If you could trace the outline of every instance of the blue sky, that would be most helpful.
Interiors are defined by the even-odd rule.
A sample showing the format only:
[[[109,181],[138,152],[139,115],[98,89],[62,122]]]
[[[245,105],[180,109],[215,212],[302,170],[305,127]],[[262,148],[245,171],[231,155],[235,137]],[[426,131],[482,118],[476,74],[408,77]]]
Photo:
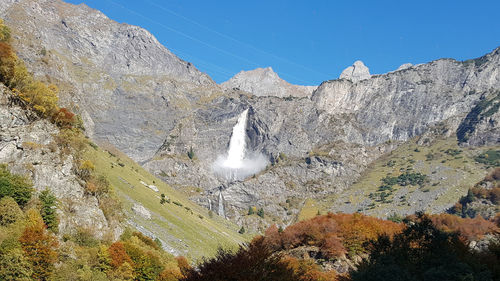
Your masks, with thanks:
[[[417,1],[346,1],[311,0],[307,1],[261,0],[244,1],[232,0],[209,1],[205,0],[67,0],[67,2],[78,4],[83,2],[93,8],[98,9],[114,20],[144,27],[156,36],[160,42],[181,58],[192,63],[202,71],[207,73],[217,82],[223,82],[241,70],[270,66],[284,79],[294,84],[317,85],[326,80],[337,78],[343,69],[359,59],[369,67],[372,74],[384,73],[395,69],[403,63],[423,63],[444,57],[462,60],[482,56],[500,45],[500,1],[460,1],[421,0]]]

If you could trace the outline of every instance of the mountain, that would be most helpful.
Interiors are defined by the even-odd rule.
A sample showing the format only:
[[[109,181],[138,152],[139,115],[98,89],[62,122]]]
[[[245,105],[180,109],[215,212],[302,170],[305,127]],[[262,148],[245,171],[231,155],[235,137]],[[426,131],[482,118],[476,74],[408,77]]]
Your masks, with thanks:
[[[227,89],[231,89],[236,88],[240,90],[245,91],[257,96],[274,96],[283,98],[286,97],[310,97],[312,93],[316,88],[316,86],[305,86],[293,85],[280,78],[273,70],[270,66],[266,68],[258,68],[253,70],[240,72],[227,81],[221,84],[221,86]]]
[[[166,136],[165,132],[173,127],[176,121],[174,117],[181,118],[184,111],[193,101],[220,89],[207,75],[200,72],[191,64],[180,59],[159,43],[155,37],[142,28],[112,21],[99,11],[90,8],[84,4],[78,5],[67,4],[59,0],[45,0],[41,1],[23,0],[21,1],[2,1],[0,15],[12,29],[15,46],[20,57],[27,62],[35,76],[56,83],[61,90],[61,104],[77,112],[82,116],[88,135],[99,142],[112,144],[138,161],[143,161],[151,157]],[[173,116],[171,112],[180,112],[178,116]]]
[[[324,82],[315,89],[291,85],[279,78],[270,68],[243,72],[219,86],[192,65],[179,59],[158,42],[151,34],[141,28],[114,22],[99,12],[82,5],[75,6],[55,0],[6,1],[0,8],[0,14],[12,28],[14,45],[35,76],[60,85],[61,104],[81,114],[89,137],[101,145],[121,150],[153,174],[206,208],[214,208],[222,197],[227,217],[248,229],[264,230],[271,222],[286,226],[295,221],[301,211],[312,201],[322,204],[323,211],[343,209],[351,211],[367,211],[368,206],[379,204],[379,198],[370,198],[362,192],[361,184],[366,175],[373,175],[374,193],[387,173],[380,175],[376,169],[392,160],[397,162],[398,169],[391,169],[389,176],[397,178],[411,167],[407,174],[421,174],[431,178],[450,178],[449,170],[456,169],[458,160],[449,165],[439,161],[450,161],[440,149],[468,149],[467,161],[472,161],[486,149],[496,149],[499,145],[500,47],[480,58],[461,62],[451,59],[442,59],[419,65],[409,66],[381,75],[371,75],[362,62],[356,62],[344,71],[340,78]],[[233,131],[242,113],[248,109],[244,136],[247,151],[264,154],[268,167],[251,178],[229,182],[216,176],[213,167],[218,158],[226,155]],[[407,190],[418,198],[399,205],[398,213],[407,214],[419,210],[440,212],[452,206],[467,190],[466,178],[453,174],[454,180],[442,185],[438,180],[421,183],[433,196],[452,195],[438,198],[426,196],[423,204],[419,202],[419,191]],[[409,147],[432,155],[440,153],[431,164],[441,165],[439,169],[419,164],[427,156],[418,154],[411,165],[397,157],[411,157],[400,151]],[[467,173],[483,178],[487,172],[487,165]],[[264,216],[248,215],[249,208],[263,209]],[[351,204],[349,197],[358,195],[363,204]],[[380,210],[370,209],[379,216],[386,217],[385,205]],[[462,170],[468,170],[469,163],[460,163]]]

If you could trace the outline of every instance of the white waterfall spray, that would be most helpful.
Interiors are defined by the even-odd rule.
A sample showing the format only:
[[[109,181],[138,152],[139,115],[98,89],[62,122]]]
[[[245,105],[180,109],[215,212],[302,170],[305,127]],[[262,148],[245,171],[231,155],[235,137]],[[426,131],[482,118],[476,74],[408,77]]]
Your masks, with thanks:
[[[237,123],[233,128],[228,150],[226,155],[220,156],[218,157],[213,166],[215,174],[230,182],[237,180],[241,180],[257,173],[265,168],[268,162],[266,158],[260,153],[248,151],[246,145],[246,128],[248,112],[248,108],[239,115]]]

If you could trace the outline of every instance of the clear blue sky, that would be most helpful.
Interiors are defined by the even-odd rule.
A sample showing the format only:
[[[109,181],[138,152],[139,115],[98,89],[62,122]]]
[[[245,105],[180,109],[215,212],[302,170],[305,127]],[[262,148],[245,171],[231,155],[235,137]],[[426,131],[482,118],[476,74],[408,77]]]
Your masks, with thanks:
[[[297,84],[316,85],[326,80],[337,78],[343,69],[359,59],[365,63],[373,74],[384,73],[395,69],[403,63],[422,63],[444,57],[461,60],[478,57],[500,46],[500,0],[454,1],[427,0],[411,1],[345,1],[311,0],[307,1],[261,0],[242,1],[238,0],[167,0],[68,0],[76,4],[84,2],[91,7],[100,10],[114,20],[144,27],[156,36],[160,42],[181,58],[192,63],[202,71],[207,73],[217,82],[223,82],[241,70],[270,66],[285,80]]]

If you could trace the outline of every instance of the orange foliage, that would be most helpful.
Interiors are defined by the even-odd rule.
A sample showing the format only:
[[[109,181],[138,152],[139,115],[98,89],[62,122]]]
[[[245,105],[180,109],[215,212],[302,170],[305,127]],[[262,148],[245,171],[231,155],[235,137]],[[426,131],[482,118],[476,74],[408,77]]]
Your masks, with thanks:
[[[131,265],[133,265],[133,263],[129,255],[126,253],[125,248],[122,242],[115,242],[110,246],[108,250],[110,258],[111,258],[111,265],[116,269],[120,267],[124,262],[126,262]]]
[[[177,256],[176,259],[178,267],[179,268],[182,275],[183,276],[187,276],[187,274],[192,268],[189,263],[187,259],[183,256]]]
[[[492,221],[493,221],[493,224],[494,222],[497,226],[498,227],[500,228],[500,213],[497,213],[495,217],[494,217]]]
[[[56,251],[58,244],[56,237],[47,231],[39,212],[34,210],[29,210],[27,215],[28,217],[28,224],[19,240],[28,260],[30,261],[33,266],[32,278],[35,280],[49,280],[54,270],[54,263],[59,259]]]
[[[176,281],[180,280],[184,276],[179,270],[179,268],[175,267],[167,267],[159,274],[158,279],[160,281]]]
[[[70,111],[66,108],[59,108],[59,109],[53,116],[53,122],[57,125],[62,128],[72,128],[75,122],[75,114]]]
[[[337,277],[335,271],[321,271],[320,267],[316,264],[315,264],[313,260],[299,260],[293,257],[289,256],[284,256],[283,260],[293,272],[297,277],[298,275],[300,281],[333,281],[337,280]]]
[[[449,214],[437,214],[435,215],[430,215],[430,218],[435,226],[439,229],[443,231],[450,232],[459,232],[461,236],[465,238],[470,241],[479,239],[486,234],[495,233],[500,233],[500,228],[490,221],[485,220],[480,216],[472,219],[468,218],[463,218]]]
[[[281,233],[278,232],[276,226],[272,226],[265,232],[265,244],[275,250],[286,250],[301,246],[317,246],[325,257],[332,258],[343,255],[347,252],[355,254],[367,251],[362,245],[370,240],[377,239],[378,235],[385,234],[390,236],[403,230],[403,225],[392,222],[371,217],[360,214],[333,214],[329,214],[302,221],[288,227]]]

